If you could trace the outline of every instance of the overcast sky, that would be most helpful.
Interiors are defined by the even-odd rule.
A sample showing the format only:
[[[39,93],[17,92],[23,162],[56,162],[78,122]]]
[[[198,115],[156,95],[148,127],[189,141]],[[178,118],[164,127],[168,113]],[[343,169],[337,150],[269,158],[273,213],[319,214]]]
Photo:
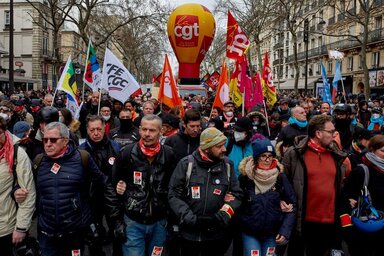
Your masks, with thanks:
[[[183,4],[190,3],[196,3],[201,4],[208,8],[212,13],[215,6],[215,1],[213,0],[170,0],[170,3],[176,7]]]

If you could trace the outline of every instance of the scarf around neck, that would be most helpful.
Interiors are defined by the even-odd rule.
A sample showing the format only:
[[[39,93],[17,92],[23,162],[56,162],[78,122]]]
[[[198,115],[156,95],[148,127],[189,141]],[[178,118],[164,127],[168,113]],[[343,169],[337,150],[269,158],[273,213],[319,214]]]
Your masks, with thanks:
[[[315,151],[316,152],[320,154],[320,153],[324,153],[328,151],[328,150],[317,143],[312,139],[309,139],[308,143],[308,147]]]
[[[153,146],[151,147],[146,147],[143,143],[141,138],[139,141],[139,146],[141,150],[144,155],[151,158],[158,154],[161,148],[161,145],[159,141]]]
[[[207,154],[199,147],[198,150],[201,157],[203,161],[212,162],[214,161],[212,160],[211,160]]]
[[[365,155],[368,161],[370,162],[377,167],[380,171],[384,173],[384,159],[383,159],[379,157],[373,153],[371,152],[369,152],[365,154]]]
[[[253,181],[255,185],[255,194],[265,193],[266,192],[270,190],[275,184],[279,173],[277,166],[268,170],[264,170],[256,167],[255,166],[253,159],[250,159],[246,164],[245,169],[247,177]]]
[[[381,126],[383,122],[383,116],[381,116],[378,118],[373,118],[371,115],[370,122],[370,123],[367,129],[371,131],[374,129],[375,124],[379,124],[377,125]]]
[[[291,117],[288,119],[288,123],[291,124],[295,124],[299,126],[300,128],[304,128],[307,127],[308,123],[308,121],[300,121],[293,117]]]

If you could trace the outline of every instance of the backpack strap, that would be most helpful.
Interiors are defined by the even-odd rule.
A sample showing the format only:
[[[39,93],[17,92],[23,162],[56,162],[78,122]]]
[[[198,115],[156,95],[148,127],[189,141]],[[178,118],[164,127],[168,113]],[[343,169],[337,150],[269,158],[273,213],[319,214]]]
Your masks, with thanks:
[[[89,162],[89,154],[86,150],[78,149],[78,150],[80,154],[82,163],[84,170],[88,170]]]
[[[12,187],[13,189],[16,185],[17,181],[17,174],[16,170],[17,162],[17,155],[19,144],[17,143],[15,144],[14,145],[14,150],[13,161],[12,170],[13,180]]]
[[[365,173],[364,179],[363,188],[366,187],[368,187],[369,180],[370,178],[369,174],[369,170],[368,167],[364,164],[360,164],[357,166],[361,166],[363,169]]]
[[[188,165],[186,173],[185,187],[188,188],[190,179],[192,173],[193,165],[194,160],[192,155],[188,155]]]
[[[43,157],[43,153],[39,153],[41,154],[38,154],[35,158],[33,162],[32,168],[34,173],[36,172],[41,163]]]
[[[231,168],[229,160],[226,156],[224,159],[226,166],[227,179],[229,184],[230,184],[231,174]]]

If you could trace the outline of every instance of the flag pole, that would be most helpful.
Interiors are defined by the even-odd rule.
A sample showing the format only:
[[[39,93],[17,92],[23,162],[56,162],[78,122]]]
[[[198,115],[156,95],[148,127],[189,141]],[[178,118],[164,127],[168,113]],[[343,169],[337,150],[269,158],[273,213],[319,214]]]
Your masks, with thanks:
[[[101,97],[102,91],[100,87],[99,93],[99,97],[98,108],[97,115],[100,115],[100,111],[101,101]]]
[[[342,73],[341,74],[342,70],[341,72],[342,68],[341,69],[342,65],[342,60],[338,61],[340,62],[340,71],[341,81],[343,93],[343,95],[345,103],[347,103],[346,96],[346,94],[343,80]]]
[[[87,51],[87,55],[85,61],[85,68],[83,78],[82,94],[82,102],[86,101],[85,100],[85,86],[86,86],[84,82],[84,77],[86,73],[88,59],[89,57],[89,53],[90,49],[91,39],[89,38],[88,48]]]
[[[265,100],[263,98],[264,113],[265,112],[266,119],[267,125],[268,135],[270,138],[271,134],[269,124],[268,112],[267,112]]]
[[[53,101],[52,101],[51,105],[52,107],[55,101],[55,97],[57,93],[58,90],[56,86],[56,88],[53,96]]]
[[[246,90],[244,86],[244,92],[242,94],[242,117],[246,116],[245,115],[245,90]]]

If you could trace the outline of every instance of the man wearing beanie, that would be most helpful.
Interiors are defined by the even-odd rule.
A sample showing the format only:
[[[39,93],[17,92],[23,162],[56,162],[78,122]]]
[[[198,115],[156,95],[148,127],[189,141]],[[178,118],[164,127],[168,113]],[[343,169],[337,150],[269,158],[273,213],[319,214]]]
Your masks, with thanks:
[[[237,178],[234,173],[233,164],[225,155],[226,151],[225,144],[227,139],[222,132],[213,127],[205,129],[201,134],[200,139],[200,146],[192,154],[181,159],[174,171],[171,178],[168,197],[170,206],[177,218],[180,231],[181,241],[180,245],[181,249],[181,255],[224,255],[230,244],[231,240],[231,236],[228,231],[230,221],[241,204],[241,190]]]
[[[331,255],[331,249],[341,249],[341,244],[340,223],[338,214],[340,205],[339,203],[342,196],[340,192],[343,179],[342,165],[347,155],[348,154],[340,150],[335,141],[336,133],[335,127],[332,121],[332,117],[327,115],[317,115],[310,120],[308,128],[308,136],[299,136],[295,138],[294,146],[288,149],[283,158],[284,171],[292,184],[297,196],[298,202],[296,224],[293,231],[288,248],[288,256],[301,256],[308,255],[312,256]]]

